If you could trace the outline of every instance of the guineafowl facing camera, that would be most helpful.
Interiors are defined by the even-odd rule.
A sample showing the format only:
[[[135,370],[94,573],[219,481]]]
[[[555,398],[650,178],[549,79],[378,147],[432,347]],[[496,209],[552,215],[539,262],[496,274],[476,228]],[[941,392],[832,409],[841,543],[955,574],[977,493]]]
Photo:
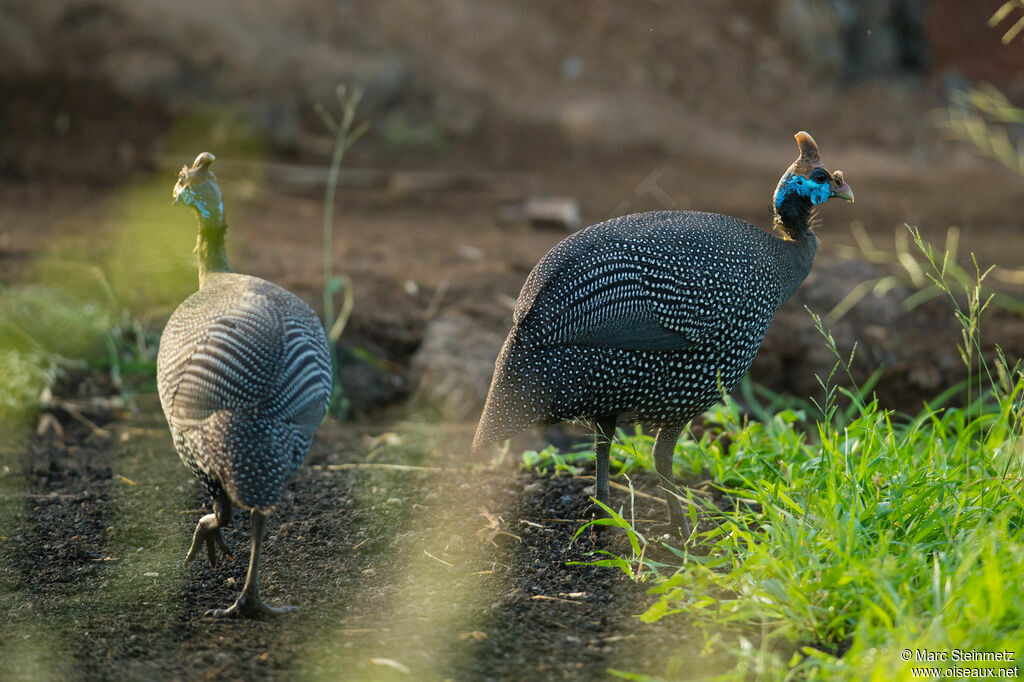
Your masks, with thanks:
[[[730,391],[748,370],[776,311],[792,295],[810,271],[819,243],[810,226],[815,207],[835,196],[853,202],[854,196],[840,171],[830,172],[821,162],[816,144],[808,133],[796,133],[800,155],[780,179],[773,198],[774,235],[731,216],[689,211],[650,212],[611,219],[571,235],[549,251],[531,271],[519,295],[512,326],[500,354],[473,445],[474,452],[534,425],[570,420],[588,420],[595,428],[597,500],[609,505],[608,463],[611,439],[619,416],[659,428],[654,447],[655,469],[663,479],[671,526],[690,532],[678,498],[671,493],[673,448],[685,425],[719,399],[721,387]]]
[[[216,567],[219,553],[232,557],[220,530],[230,525],[234,505],[250,512],[252,539],[250,560],[243,591],[230,608],[207,611],[207,615],[252,617],[280,613],[292,607],[273,608],[260,600],[258,570],[267,515],[283,494],[284,488],[307,454],[314,435],[327,410],[332,388],[331,358],[323,326],[311,308],[294,294],[262,279],[232,272],[225,253],[226,226],[221,191],[210,168],[214,155],[201,153],[191,168],[183,167],[173,192],[174,201],[193,208],[198,218],[199,289],[174,311],[161,337],[157,365],[158,392],[177,452],[187,467],[204,483],[213,500],[214,512],[200,518],[185,560],[186,565],[205,548],[211,567]]]

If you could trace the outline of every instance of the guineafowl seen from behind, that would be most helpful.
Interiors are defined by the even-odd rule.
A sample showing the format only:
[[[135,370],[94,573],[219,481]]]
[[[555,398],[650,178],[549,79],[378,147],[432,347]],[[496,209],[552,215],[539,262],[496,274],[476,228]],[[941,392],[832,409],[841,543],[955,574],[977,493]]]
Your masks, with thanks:
[[[324,328],[313,310],[297,296],[263,279],[233,272],[225,254],[226,225],[221,192],[210,168],[215,156],[202,152],[191,167],[183,167],[173,192],[174,201],[193,208],[198,218],[199,289],[173,312],[160,341],[157,371],[159,397],[177,452],[185,464],[204,484],[213,499],[213,513],[200,518],[185,560],[186,565],[204,549],[212,568],[216,566],[219,553],[232,557],[220,531],[231,524],[233,506],[249,511],[252,533],[250,562],[242,592],[230,608],[210,610],[206,615],[255,617],[283,612],[292,607],[273,608],[260,599],[258,571],[268,513],[281,498],[284,488],[308,452],[312,439],[327,410],[332,388],[331,358]]]
[[[779,180],[773,199],[773,234],[730,216],[690,211],[649,212],[615,218],[576,232],[552,248],[531,271],[519,295],[511,328],[500,354],[472,447],[475,452],[534,425],[585,419],[595,427],[597,500],[609,505],[608,459],[617,419],[621,416],[659,429],[654,446],[655,467],[662,480],[672,526],[689,533],[678,497],[670,492],[674,446],[685,425],[712,405],[747,372],[777,309],[791,296],[810,271],[819,243],[810,226],[815,207],[835,196],[853,202],[854,196],[841,171],[830,172],[821,162],[815,141],[803,131],[796,134],[800,155]]]

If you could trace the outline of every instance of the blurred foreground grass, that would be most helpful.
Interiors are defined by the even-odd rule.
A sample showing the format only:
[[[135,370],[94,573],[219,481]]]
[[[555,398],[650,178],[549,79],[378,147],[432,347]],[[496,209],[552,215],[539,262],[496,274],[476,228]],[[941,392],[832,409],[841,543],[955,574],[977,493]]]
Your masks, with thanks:
[[[0,285],[0,427],[21,428],[40,408],[45,390],[51,389],[71,370],[105,373],[116,391],[152,390],[160,326],[173,309],[196,288],[193,217],[170,205],[170,181],[162,175],[133,182],[98,201],[97,205],[55,227],[45,250],[37,256],[27,271],[26,281]]]

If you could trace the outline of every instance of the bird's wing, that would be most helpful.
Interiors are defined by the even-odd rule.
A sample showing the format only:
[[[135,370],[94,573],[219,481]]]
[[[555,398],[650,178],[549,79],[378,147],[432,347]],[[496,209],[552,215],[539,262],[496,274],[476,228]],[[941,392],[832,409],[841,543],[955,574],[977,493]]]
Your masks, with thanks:
[[[204,419],[218,410],[258,407],[266,398],[274,384],[285,348],[280,311],[267,303],[267,296],[248,291],[228,297],[211,296],[200,290],[179,307],[169,321],[162,337],[158,362],[158,381],[161,400],[167,418],[180,424]]]
[[[304,433],[313,436],[327,412],[332,390],[331,356],[323,327],[314,313],[305,303],[300,302],[285,320],[283,333],[284,349],[273,394],[275,404],[280,406],[279,417],[296,425]]]
[[[313,435],[327,411],[332,386],[330,351],[322,324],[306,303],[286,290],[256,278],[243,278],[215,290],[200,290],[179,307],[170,319],[162,336],[158,361],[158,386],[162,405],[169,419],[181,425],[204,419],[215,412],[232,409],[250,409],[267,416],[294,424],[303,434]]]
[[[591,325],[566,338],[563,344],[581,346],[653,351],[682,350],[695,347],[696,339],[668,328],[654,316],[649,314],[638,314],[610,319]]]
[[[703,335],[699,324],[689,323],[667,316],[658,308],[659,297],[651,294],[673,286],[671,274],[660,266],[649,268],[617,240],[590,240],[583,251],[577,249],[572,258],[561,258],[556,268],[542,261],[531,275],[536,287],[527,305],[518,310],[520,328],[544,344],[577,345],[642,350],[682,350],[696,346]],[[542,278],[535,275],[546,266],[548,270]],[[524,292],[532,285],[529,279]]]
[[[639,273],[644,301],[660,325],[691,340],[696,345],[711,337],[726,324],[725,320],[742,306],[743,295],[746,291],[751,268],[739,260],[727,264],[716,262],[715,249],[707,249],[705,243],[700,241],[682,241],[667,249],[664,245],[637,240],[617,242],[614,248],[625,256]]]
[[[689,349],[701,345],[727,325],[732,316],[742,318],[747,314],[749,285],[757,274],[754,267],[737,258],[727,264],[716,261],[723,257],[702,241],[689,241],[682,232],[679,240],[671,244],[619,237],[589,240],[585,248],[558,259],[557,267],[550,266],[529,300],[529,306],[517,311],[524,332],[546,344],[573,345],[659,351]]]

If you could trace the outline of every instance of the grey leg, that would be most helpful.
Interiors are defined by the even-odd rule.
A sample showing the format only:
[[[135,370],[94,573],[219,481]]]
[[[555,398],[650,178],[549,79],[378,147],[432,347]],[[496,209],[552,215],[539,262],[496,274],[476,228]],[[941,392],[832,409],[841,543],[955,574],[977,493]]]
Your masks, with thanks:
[[[214,609],[207,612],[206,616],[221,617],[243,617],[250,618],[280,614],[295,610],[292,606],[272,607],[263,602],[259,595],[259,585],[258,566],[261,555],[267,515],[254,508],[251,513],[252,537],[252,547],[249,565],[243,590],[232,606],[226,609]]]
[[[615,434],[617,416],[607,416],[594,420],[596,460],[596,498],[602,503],[610,506],[609,472],[610,446]]]
[[[221,533],[221,528],[229,527],[232,520],[232,504],[230,499],[222,489],[214,501],[214,513],[203,516],[197,524],[191,545],[184,560],[184,565],[188,565],[198,554],[201,547],[205,545],[211,569],[216,568],[218,548],[230,561],[234,558]]]
[[[669,521],[672,527],[680,529],[684,537],[688,537],[690,533],[688,519],[684,516],[680,502],[670,491],[670,487],[674,487],[674,477],[672,467],[672,460],[675,446],[683,427],[679,426],[665,426],[660,429],[656,438],[653,450],[656,470],[662,481],[662,485],[669,512]]]

